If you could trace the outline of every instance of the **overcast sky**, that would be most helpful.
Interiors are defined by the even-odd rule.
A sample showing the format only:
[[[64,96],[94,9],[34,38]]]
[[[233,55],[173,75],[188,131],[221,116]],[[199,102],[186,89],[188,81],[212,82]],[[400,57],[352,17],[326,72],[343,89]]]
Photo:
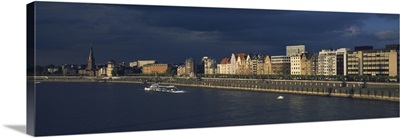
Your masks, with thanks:
[[[199,60],[204,56],[214,57],[219,61],[224,57],[230,57],[230,53],[254,53],[270,55],[285,55],[286,45],[305,45],[307,51],[311,52],[331,48],[335,49],[344,47],[352,49],[356,46],[365,45],[372,45],[376,48],[383,48],[386,44],[399,44],[399,15],[391,14],[379,14],[324,12],[292,11],[266,10],[214,8],[201,8],[150,6],[115,5],[54,3],[38,2],[36,6],[36,14],[37,64],[42,65],[53,64],[57,65],[68,64],[86,64],[91,43],[93,47],[96,64],[103,64],[112,59],[118,62],[128,62],[143,59],[154,59],[164,63],[179,63],[190,57]]]

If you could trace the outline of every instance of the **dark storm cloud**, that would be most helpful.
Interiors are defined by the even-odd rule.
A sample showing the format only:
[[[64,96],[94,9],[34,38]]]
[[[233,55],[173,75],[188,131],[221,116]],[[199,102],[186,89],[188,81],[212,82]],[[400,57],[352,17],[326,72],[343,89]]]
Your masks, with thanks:
[[[232,52],[260,53],[273,55],[278,54],[285,54],[285,45],[305,44],[308,50],[318,51],[323,48],[351,47],[358,45],[382,45],[398,42],[399,31],[398,26],[399,18],[392,15],[375,14],[321,12],[291,11],[263,10],[233,9],[199,8],[150,6],[132,6],[87,4],[53,3],[38,2],[37,7],[37,38],[38,64],[44,64],[85,63],[88,55],[89,45],[93,44],[97,63],[105,63],[108,59],[113,59],[119,62],[126,62],[141,59],[155,59],[165,62],[183,62],[185,58],[191,57],[197,59],[203,56],[211,56],[216,58],[229,57]],[[375,24],[370,24],[367,19],[374,19],[381,23],[391,22],[381,26],[394,26],[393,29],[371,29]],[[368,23],[372,27],[365,27]]]

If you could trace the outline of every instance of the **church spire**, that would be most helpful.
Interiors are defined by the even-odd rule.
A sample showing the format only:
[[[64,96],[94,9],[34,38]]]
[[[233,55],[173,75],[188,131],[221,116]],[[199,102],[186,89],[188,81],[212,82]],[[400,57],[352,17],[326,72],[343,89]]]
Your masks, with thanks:
[[[95,61],[93,53],[92,43],[91,45],[90,51],[89,55],[88,62],[86,70],[95,70],[96,66],[95,68]]]
[[[88,60],[94,60],[93,52],[92,43],[90,46],[90,51]]]

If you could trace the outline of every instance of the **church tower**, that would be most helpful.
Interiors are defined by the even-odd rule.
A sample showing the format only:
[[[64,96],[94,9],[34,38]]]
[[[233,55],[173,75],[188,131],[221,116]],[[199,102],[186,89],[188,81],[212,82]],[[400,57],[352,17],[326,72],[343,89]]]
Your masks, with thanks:
[[[94,65],[95,67],[95,60],[93,54],[93,49],[91,45],[89,56],[88,58],[88,62],[86,70],[89,71],[94,71],[95,69]]]
[[[98,69],[96,65],[95,66],[95,61],[93,53],[93,49],[91,45],[89,56],[88,59],[88,63],[86,69],[86,75],[91,76],[96,76],[97,71]]]

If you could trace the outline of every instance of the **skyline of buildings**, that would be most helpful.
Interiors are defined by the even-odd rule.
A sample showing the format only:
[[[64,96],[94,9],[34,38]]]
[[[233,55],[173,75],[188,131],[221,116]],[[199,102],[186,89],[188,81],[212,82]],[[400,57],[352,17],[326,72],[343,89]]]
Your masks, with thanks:
[[[249,75],[323,75],[327,76],[338,75],[365,75],[374,76],[378,75],[385,76],[398,76],[399,72],[399,44],[391,44],[382,49],[373,49],[373,46],[356,46],[354,51],[350,51],[350,48],[340,48],[335,50],[331,49],[322,49],[317,53],[308,53],[304,45],[297,45],[287,46],[287,55],[270,55],[258,54],[232,53],[230,58],[224,58],[219,62],[215,59],[208,56],[204,56],[199,63],[191,58],[186,59],[183,64],[178,64],[174,65],[163,63],[158,63],[155,59],[145,60],[137,60],[129,63],[129,67],[125,66],[124,62],[117,64],[114,60],[110,60],[104,65],[95,64],[94,52],[92,46],[90,49],[86,67],[77,67],[73,65],[63,65],[61,70],[64,75],[110,76],[121,75],[126,75],[138,73],[147,74],[163,74],[172,69],[177,76],[185,76],[194,77],[198,74],[226,74]],[[46,69],[52,74],[59,70],[55,67]],[[77,73],[73,73],[74,68]]]

